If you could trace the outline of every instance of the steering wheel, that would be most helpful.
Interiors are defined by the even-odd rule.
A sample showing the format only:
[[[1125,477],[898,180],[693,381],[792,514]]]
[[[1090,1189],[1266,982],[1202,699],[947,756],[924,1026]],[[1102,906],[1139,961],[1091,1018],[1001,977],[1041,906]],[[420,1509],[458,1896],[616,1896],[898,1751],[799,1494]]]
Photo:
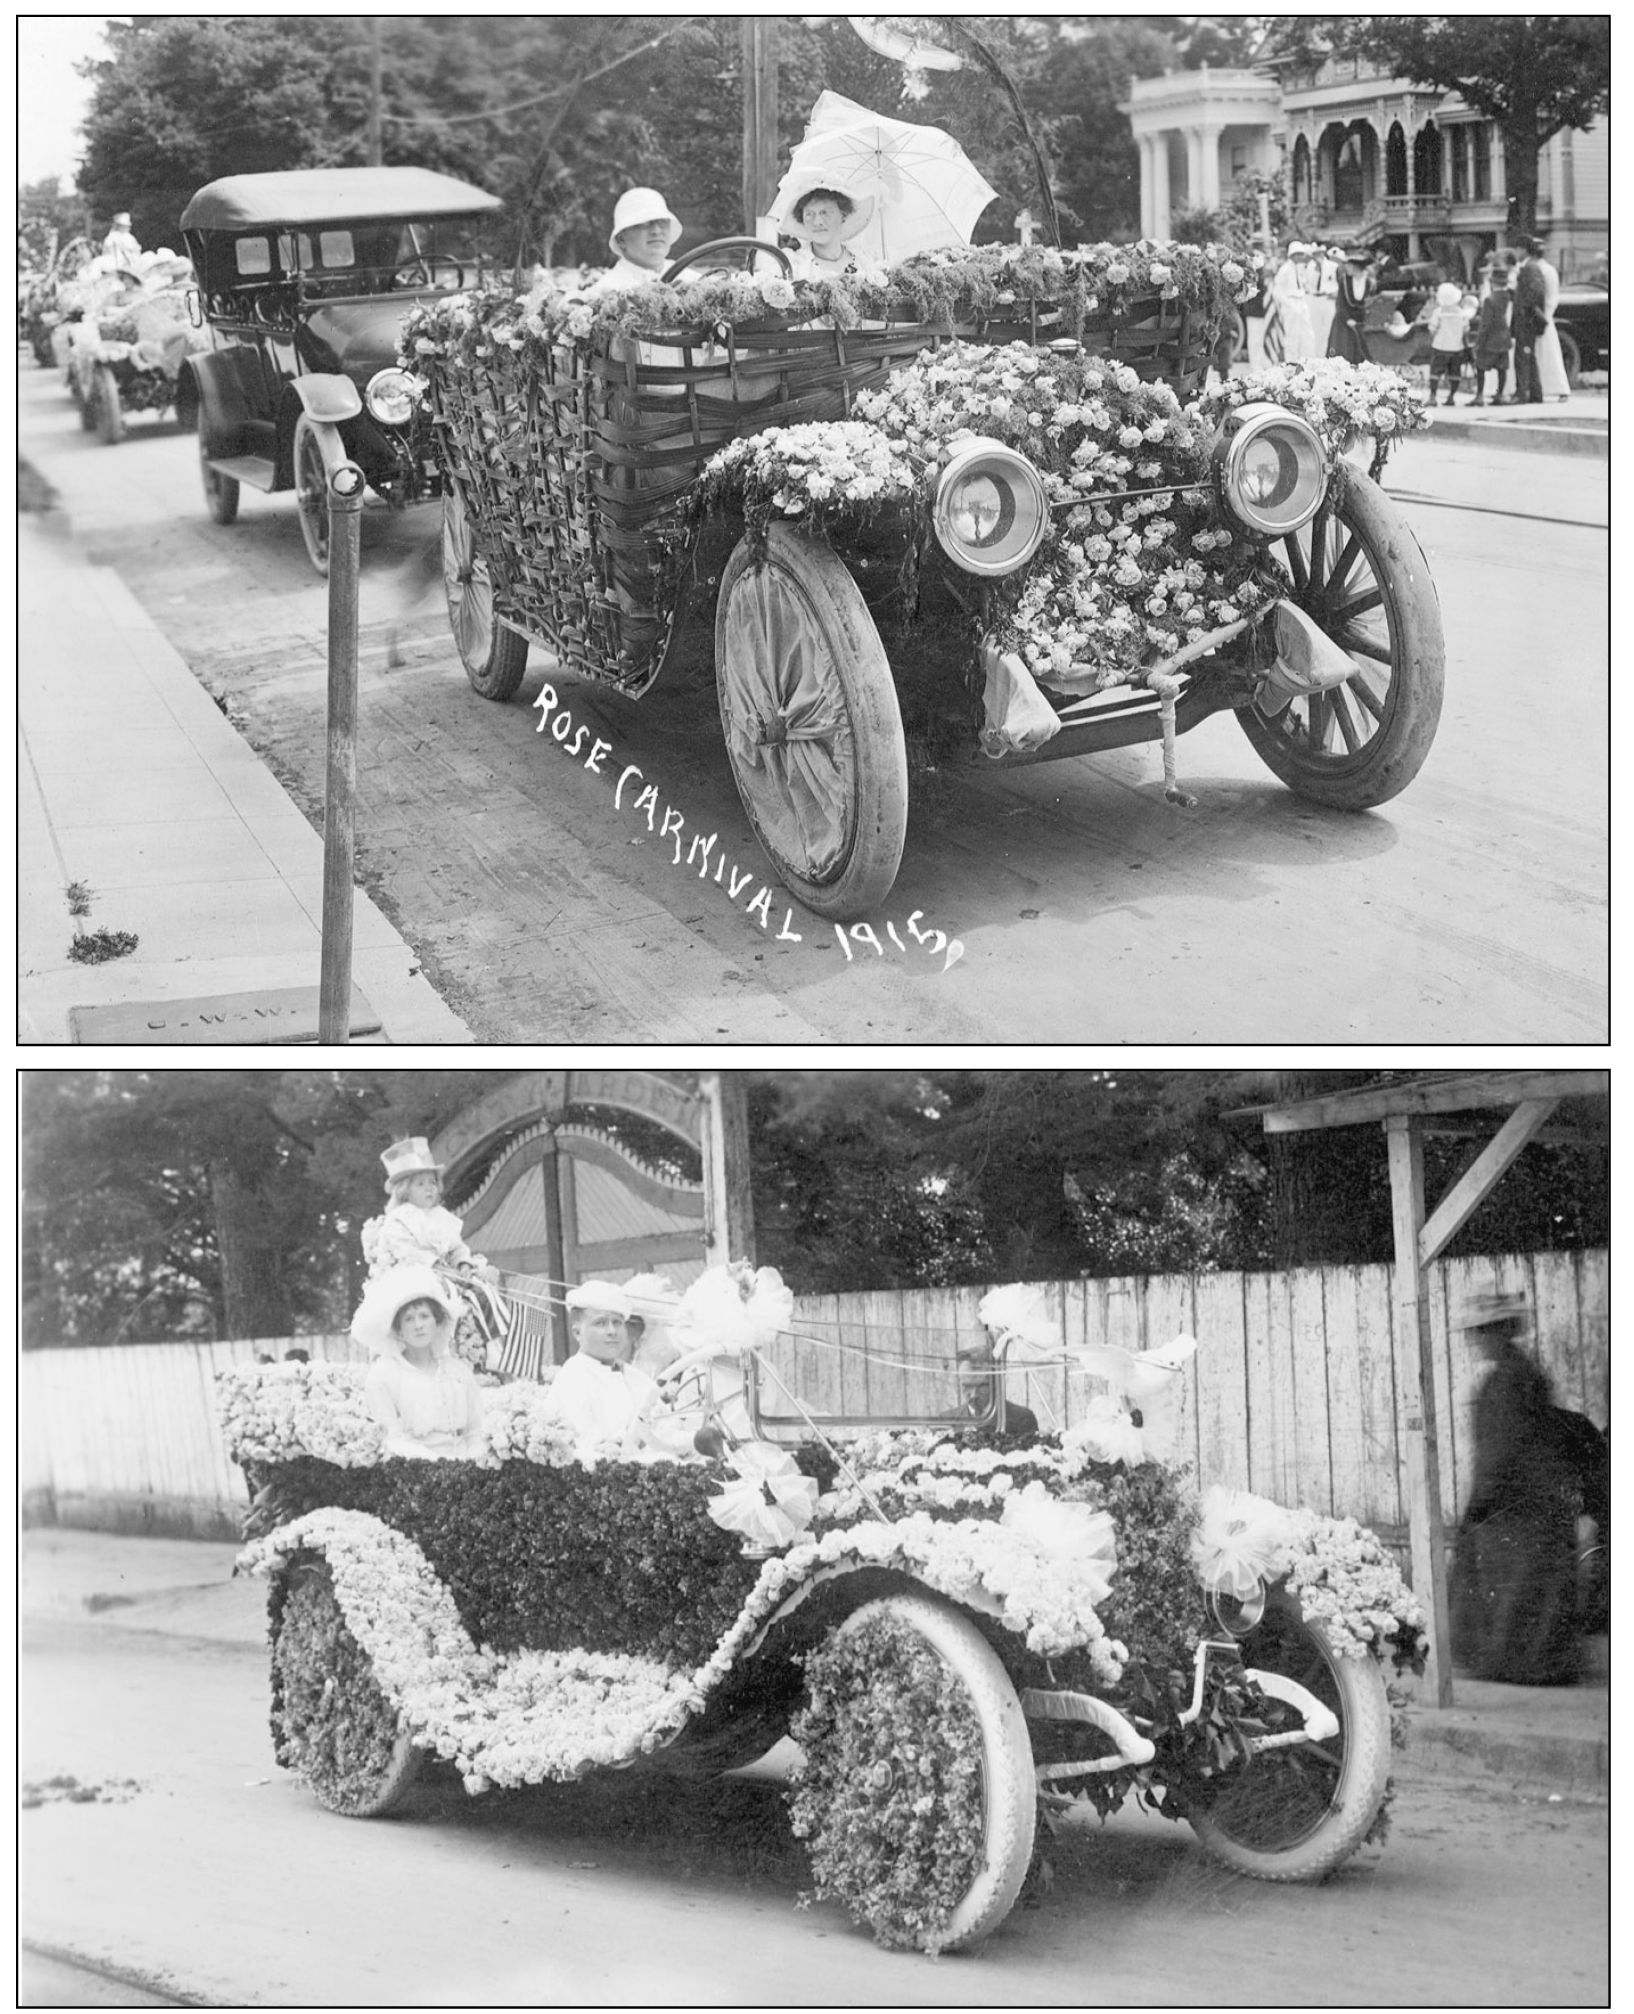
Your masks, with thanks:
[[[391,288],[429,286],[434,284],[429,264],[422,256],[402,262],[393,270],[390,284]]]
[[[663,273],[662,279],[665,284],[672,282],[688,267],[709,255],[725,251],[752,252],[768,252],[780,261],[784,278],[792,278],[792,263],[783,248],[751,236],[732,236],[705,242],[673,262]]]

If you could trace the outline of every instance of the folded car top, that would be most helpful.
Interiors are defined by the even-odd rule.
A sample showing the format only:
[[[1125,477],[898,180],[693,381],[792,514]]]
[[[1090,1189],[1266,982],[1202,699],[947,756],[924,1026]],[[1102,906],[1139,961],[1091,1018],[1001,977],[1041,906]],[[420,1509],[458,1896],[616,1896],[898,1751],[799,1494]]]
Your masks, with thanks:
[[[183,229],[234,229],[264,225],[294,225],[396,217],[421,219],[501,210],[502,200],[471,184],[428,170],[410,167],[359,167],[297,170],[229,176],[205,185],[191,199],[180,220]]]

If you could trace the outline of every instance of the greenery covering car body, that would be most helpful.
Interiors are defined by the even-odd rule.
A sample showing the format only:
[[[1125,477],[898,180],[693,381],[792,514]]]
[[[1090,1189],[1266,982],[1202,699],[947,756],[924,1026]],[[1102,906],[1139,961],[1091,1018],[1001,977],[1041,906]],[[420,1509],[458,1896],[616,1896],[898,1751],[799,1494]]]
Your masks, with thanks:
[[[233,522],[241,483],[268,491],[298,490],[306,548],[320,571],[327,567],[327,475],[342,458],[355,461],[376,493],[399,506],[439,494],[440,477],[422,415],[402,393],[394,362],[403,319],[424,298],[474,283],[482,276],[479,227],[502,207],[497,197],[453,178],[417,168],[333,168],[235,175],[205,185],[191,200],[180,219],[214,346],[184,369],[176,396],[183,422],[197,424],[206,503],[217,522]]]
[[[447,474],[444,559],[451,621],[468,677],[484,696],[506,700],[521,686],[529,638],[549,648],[559,669],[640,696],[668,669],[711,654],[727,749],[750,822],[785,885],[814,912],[842,919],[863,913],[892,886],[906,831],[907,747],[1016,765],[1161,738],[1172,790],[1174,738],[1218,711],[1235,711],[1268,765],[1294,789],[1342,809],[1375,806],[1406,786],[1426,755],[1440,707],[1440,619],[1423,554],[1374,483],[1342,456],[1364,435],[1386,444],[1425,423],[1419,403],[1392,372],[1324,360],[1201,387],[1217,329],[1247,273],[1225,249],[1142,243],[1074,253],[995,247],[923,257],[832,282],[789,281],[778,272],[666,280],[616,293],[495,290],[426,304],[405,329],[403,361],[423,377]],[[1293,606],[1333,646],[1324,684],[1289,695],[1269,674],[1287,661],[1280,608]]]
[[[361,1366],[287,1363],[223,1373],[220,1398],[229,1445],[259,1488],[246,1564],[272,1574],[274,1748],[332,1810],[374,1816],[399,1802],[427,1753],[456,1766],[472,1792],[574,1778],[597,1768],[718,1769],[748,1762],[791,1731],[806,1751],[789,1800],[818,1884],[886,1942],[942,1949],[979,1942],[1009,1911],[1030,1864],[1037,1804],[1084,1798],[1110,1812],[1129,1794],[1193,1825],[1213,1853],[1271,1879],[1319,1879],[1378,1827],[1385,1802],[1389,1731],[1379,1660],[1420,1658],[1420,1613],[1380,1545],[1358,1527],[1237,1497],[1200,1507],[1184,1480],[1125,1441],[1115,1461],[1093,1427],[1034,1442],[925,1424],[779,1451],[752,1440],[718,1462],[577,1457],[538,1386],[510,1384],[488,1394],[482,1462],[390,1460],[361,1400]],[[721,1506],[773,1479],[808,1508],[744,1544]],[[1245,1515],[1256,1536],[1248,1563],[1231,1533]]]

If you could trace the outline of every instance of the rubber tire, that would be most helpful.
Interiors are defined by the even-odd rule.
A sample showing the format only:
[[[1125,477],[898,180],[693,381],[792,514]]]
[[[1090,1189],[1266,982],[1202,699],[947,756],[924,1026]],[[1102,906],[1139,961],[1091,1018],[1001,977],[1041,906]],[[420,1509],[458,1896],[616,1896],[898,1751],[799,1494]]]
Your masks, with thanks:
[[[212,521],[219,525],[230,526],[236,521],[239,509],[240,485],[237,479],[223,475],[209,466],[201,422],[199,441],[200,471],[207,511]]]
[[[1575,389],[1580,386],[1583,366],[1579,346],[1570,332],[1557,326],[1557,334],[1565,373],[1569,387]]]
[[[492,584],[487,564],[476,554],[462,497],[451,487],[443,497],[441,559],[445,598],[456,648],[470,684],[479,695],[499,703],[514,697],[526,673],[529,641],[495,621]]]
[[[1204,1812],[1191,1813],[1189,1822],[1211,1856],[1247,1876],[1274,1882],[1315,1882],[1349,1860],[1370,1830],[1387,1791],[1391,1748],[1390,1713],[1382,1669],[1375,1657],[1343,1657],[1332,1651],[1320,1627],[1300,1617],[1297,1600],[1273,1593],[1266,1617],[1278,1610],[1282,1629],[1294,1628],[1323,1660],[1332,1681],[1326,1702],[1340,1715],[1343,1755],[1329,1809],[1313,1830],[1281,1851],[1250,1846],[1232,1836]],[[1254,1645],[1261,1628],[1242,1643],[1244,1665],[1275,1670],[1281,1660]]]
[[[413,1744],[409,1729],[401,1726],[388,1765],[382,1770],[366,1798],[356,1803],[339,1804],[319,1785],[303,1775],[302,1779],[322,1807],[342,1817],[375,1818],[384,1816],[399,1805],[421,1773],[426,1760],[425,1751]],[[332,1593],[332,1582],[327,1566],[304,1565],[293,1569],[283,1612],[287,1615],[291,1606],[310,1596],[310,1590],[320,1585]]]
[[[1344,486],[1332,515],[1340,526],[1353,533],[1382,593],[1393,657],[1382,722],[1358,753],[1341,757],[1303,754],[1288,736],[1288,725],[1307,719],[1310,702],[1297,701],[1277,717],[1262,716],[1252,702],[1236,716],[1265,764],[1297,795],[1330,808],[1352,811],[1371,809],[1400,793],[1415,778],[1433,744],[1442,706],[1445,648],[1439,602],[1421,546],[1394,504],[1366,473],[1347,465],[1340,476]],[[1290,596],[1329,634],[1320,597],[1291,585]],[[1346,702],[1352,712],[1363,712],[1354,696]]]
[[[763,563],[779,575],[787,592],[804,602],[837,677],[841,700],[850,721],[854,762],[850,784],[851,833],[839,863],[819,879],[809,876],[770,841],[756,806],[757,773],[741,769],[734,752],[719,670],[726,651],[728,611],[739,584],[760,562],[749,537],[739,540],[723,572],[716,613],[717,690],[728,753],[740,797],[759,842],[787,889],[813,914],[842,922],[859,920],[885,900],[895,882],[906,838],[908,783],[905,741],[894,679],[880,636],[856,583],[842,560],[827,546],[801,537],[787,527],[773,524],[768,531]]]
[[[334,469],[348,458],[339,431],[329,422],[315,421],[303,412],[297,421],[291,450],[299,525],[308,557],[319,575],[327,578],[329,566],[328,480]],[[313,499],[313,487],[321,476],[317,503]]]
[[[971,1887],[952,1914],[941,1950],[968,1950],[991,1934],[1009,1913],[1023,1885],[1032,1856],[1037,1808],[1037,1790],[1030,1739],[1016,1691],[995,1652],[968,1618],[947,1603],[924,1595],[889,1595],[859,1606],[838,1627],[842,1635],[884,1612],[914,1630],[962,1682],[982,1731],[986,1860]]]
[[[90,389],[82,389],[77,373],[68,375],[68,388],[78,410],[81,427],[88,432],[95,432],[98,422],[94,378]]]
[[[120,445],[125,436],[122,406],[118,384],[111,370],[105,366],[98,366],[95,383],[96,428],[99,440],[106,446]]]

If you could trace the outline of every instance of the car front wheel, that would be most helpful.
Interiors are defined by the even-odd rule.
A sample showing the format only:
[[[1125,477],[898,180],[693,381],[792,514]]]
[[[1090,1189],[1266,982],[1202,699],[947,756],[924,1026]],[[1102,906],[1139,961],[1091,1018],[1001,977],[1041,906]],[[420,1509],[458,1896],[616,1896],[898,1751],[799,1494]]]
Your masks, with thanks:
[[[1298,795],[1332,808],[1357,811],[1375,807],[1401,792],[1421,768],[1436,734],[1443,694],[1444,642],[1439,605],[1427,562],[1416,538],[1395,505],[1365,473],[1342,464],[1335,487],[1312,521],[1271,550],[1288,576],[1288,596],[1348,655],[1354,668],[1346,682],[1298,699],[1274,714],[1252,703],[1237,715],[1262,760]]]
[[[444,494],[441,545],[443,581],[452,634],[469,682],[480,695],[499,702],[513,698],[525,675],[529,647],[526,639],[501,625],[496,618],[492,583],[487,563],[477,552],[464,502],[457,490],[451,488]]]
[[[318,573],[327,576],[329,568],[329,479],[334,469],[348,458],[339,431],[332,425],[302,414],[296,425],[293,447],[295,486],[300,526],[307,553]]]

